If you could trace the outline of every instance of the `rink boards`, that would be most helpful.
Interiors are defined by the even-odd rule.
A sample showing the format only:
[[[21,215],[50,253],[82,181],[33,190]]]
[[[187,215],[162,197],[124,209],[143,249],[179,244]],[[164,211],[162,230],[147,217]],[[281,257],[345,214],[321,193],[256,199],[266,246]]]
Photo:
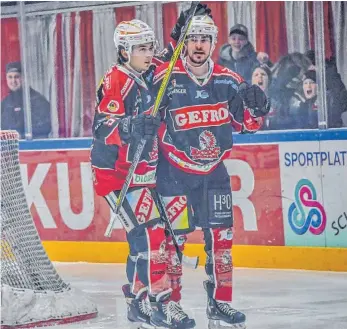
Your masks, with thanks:
[[[347,130],[331,130],[327,131],[305,131],[262,133],[251,135],[234,135],[235,144],[233,155],[224,162],[231,178],[235,222],[233,258],[236,266],[249,267],[291,268],[347,271]],[[21,172],[28,203],[41,238],[51,259],[57,261],[124,262],[128,252],[124,231],[118,222],[110,240],[103,236],[111,215],[109,208],[105,201],[94,194],[89,159],[89,149],[92,139],[58,139],[52,140],[20,141]],[[187,254],[200,255],[203,264],[205,258],[201,231],[190,234],[186,250]]]

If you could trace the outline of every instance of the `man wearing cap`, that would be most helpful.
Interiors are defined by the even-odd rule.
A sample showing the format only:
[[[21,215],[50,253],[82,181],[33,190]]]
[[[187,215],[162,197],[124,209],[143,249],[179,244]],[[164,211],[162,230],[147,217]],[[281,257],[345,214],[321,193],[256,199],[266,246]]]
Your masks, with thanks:
[[[8,87],[10,90],[9,95],[4,98],[1,103],[1,130],[15,130],[20,134],[21,138],[25,138],[25,122],[24,118],[23,95],[22,83],[21,66],[20,62],[7,63],[6,70],[6,80]],[[30,87],[30,97],[32,120],[32,128],[33,138],[47,138],[51,130],[50,105],[45,97]]]
[[[220,52],[218,63],[219,64],[226,67],[239,74],[248,82],[251,83],[252,73],[256,67],[260,64],[266,64],[271,67],[271,63],[269,61],[268,55],[264,53],[256,53],[253,45],[249,42],[248,37],[248,31],[247,27],[241,24],[235,24],[230,30],[229,34],[228,43],[221,47]]]

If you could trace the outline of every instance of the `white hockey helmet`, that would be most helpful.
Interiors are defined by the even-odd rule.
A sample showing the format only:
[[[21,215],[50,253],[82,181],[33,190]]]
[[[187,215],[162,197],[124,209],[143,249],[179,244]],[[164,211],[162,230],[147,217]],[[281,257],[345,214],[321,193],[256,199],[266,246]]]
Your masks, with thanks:
[[[217,42],[218,29],[214,22],[212,18],[207,15],[202,15],[200,16],[195,16],[193,17],[191,25],[187,33],[187,36],[192,35],[207,35],[211,36],[212,40],[212,44],[214,47]]]
[[[120,47],[123,47],[130,56],[133,47],[135,45],[143,44],[153,42],[154,47],[156,43],[154,32],[152,28],[141,20],[134,19],[130,21],[123,21],[118,24],[115,30],[114,35],[114,42],[118,53]]]

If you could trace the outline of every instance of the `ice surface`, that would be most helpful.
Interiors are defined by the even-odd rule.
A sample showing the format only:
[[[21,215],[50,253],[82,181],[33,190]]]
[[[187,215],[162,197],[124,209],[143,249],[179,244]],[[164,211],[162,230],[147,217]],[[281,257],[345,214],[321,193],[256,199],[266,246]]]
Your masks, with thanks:
[[[249,269],[234,269],[234,306],[247,314],[247,329],[347,329],[347,273],[283,270]],[[67,282],[89,294],[92,300],[98,305],[99,315],[96,319],[70,325],[61,325],[53,328],[66,329],[126,329],[131,328],[126,319],[126,308],[121,289],[125,279],[125,266],[121,264],[55,263],[57,270]],[[197,323],[196,329],[207,329],[205,308],[206,304],[206,297],[202,285],[205,275],[203,266],[196,270],[184,269],[184,283],[182,304],[187,313],[194,317]]]

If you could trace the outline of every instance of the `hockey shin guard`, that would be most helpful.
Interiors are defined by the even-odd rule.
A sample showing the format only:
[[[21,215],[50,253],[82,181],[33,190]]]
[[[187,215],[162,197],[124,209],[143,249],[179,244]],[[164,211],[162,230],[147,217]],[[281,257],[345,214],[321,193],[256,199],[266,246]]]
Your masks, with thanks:
[[[211,228],[209,229],[204,229],[205,249],[207,256],[205,267],[206,272],[214,286],[213,298],[218,301],[227,302],[232,302],[232,271],[233,269],[231,252],[232,246],[232,236],[233,238],[232,228]]]
[[[178,303],[181,299],[181,292],[182,286],[181,282],[182,274],[182,265],[178,259],[177,252],[172,240],[172,236],[168,236],[166,241],[167,255],[166,253],[167,259],[167,267],[166,267],[169,284],[172,290],[172,293],[170,299]],[[176,235],[176,239],[180,250],[183,252],[186,239],[186,235]]]

